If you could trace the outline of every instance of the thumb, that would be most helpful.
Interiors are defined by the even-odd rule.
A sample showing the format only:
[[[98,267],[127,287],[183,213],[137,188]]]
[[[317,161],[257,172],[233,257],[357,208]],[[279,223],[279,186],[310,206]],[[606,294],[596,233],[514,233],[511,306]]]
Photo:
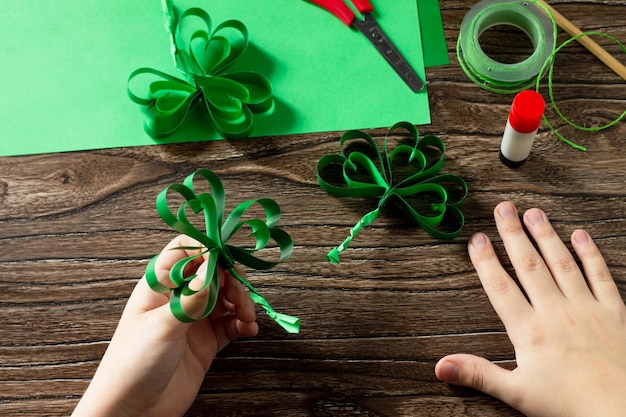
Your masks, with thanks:
[[[506,402],[510,396],[506,394],[510,391],[508,382],[511,375],[511,371],[505,369],[481,357],[467,354],[457,354],[447,356],[439,360],[435,367],[435,373],[438,379],[453,384],[472,388],[483,392]]]

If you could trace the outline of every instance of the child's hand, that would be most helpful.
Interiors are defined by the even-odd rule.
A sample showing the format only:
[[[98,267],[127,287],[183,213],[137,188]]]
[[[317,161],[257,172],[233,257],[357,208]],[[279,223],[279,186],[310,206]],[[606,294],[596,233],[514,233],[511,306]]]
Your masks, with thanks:
[[[170,311],[169,295],[157,293],[150,289],[144,276],[138,283],[130,297],[112,340],[90,385],[74,412],[73,416],[182,416],[194,401],[205,375],[217,353],[231,341],[241,337],[255,336],[258,332],[254,304],[242,283],[220,269],[220,297],[214,310],[208,318],[191,323],[184,323],[177,320]],[[200,246],[196,241],[181,235],[168,244],[158,259],[155,269],[159,280],[166,284],[169,270],[175,262],[194,253],[190,250],[168,250],[179,246]],[[185,305],[186,311],[203,311],[207,295],[206,290],[191,297]],[[203,276],[204,263],[197,266],[199,276]],[[243,271],[237,271],[243,276]]]
[[[516,354],[517,368],[510,372],[480,357],[460,354],[448,356],[440,360],[435,369],[437,377],[451,383],[475,388],[500,399],[529,416],[604,416],[623,416],[626,412],[626,308],[615,283],[599,250],[585,230],[576,230],[572,235],[572,244],[584,268],[584,277],[571,254],[551,226],[545,214],[537,209],[527,210],[523,221],[538,248],[538,253],[525,233],[514,205],[504,202],[495,208],[495,217],[498,230],[515,271],[528,300],[515,282],[502,267],[487,236],[480,234],[473,235],[468,246],[469,254],[491,303],[504,324]]]

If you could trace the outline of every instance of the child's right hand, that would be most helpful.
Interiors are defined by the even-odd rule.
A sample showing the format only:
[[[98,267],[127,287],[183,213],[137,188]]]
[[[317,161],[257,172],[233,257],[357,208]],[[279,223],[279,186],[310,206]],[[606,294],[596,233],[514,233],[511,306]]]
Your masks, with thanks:
[[[578,229],[572,233],[572,244],[584,268],[584,276],[565,245],[551,226],[545,213],[538,209],[529,209],[524,216],[524,223],[538,250],[527,236],[513,204],[506,202],[498,205],[495,210],[496,225],[519,281],[528,299],[501,265],[487,236],[481,233],[474,235],[468,245],[469,255],[492,305],[503,322],[515,349],[517,368],[512,371],[506,370],[480,357],[462,354],[450,355],[440,360],[435,369],[436,375],[444,381],[477,389],[500,399],[529,416],[597,417],[626,416],[626,306],[601,254],[587,232]]]

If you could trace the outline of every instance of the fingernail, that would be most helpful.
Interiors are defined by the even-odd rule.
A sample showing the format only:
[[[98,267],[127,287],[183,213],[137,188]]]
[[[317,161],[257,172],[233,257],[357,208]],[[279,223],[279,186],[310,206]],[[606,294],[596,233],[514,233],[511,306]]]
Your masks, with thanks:
[[[196,278],[201,281],[204,282],[205,280],[207,269],[207,262],[203,262],[198,268],[196,271]]]
[[[487,244],[487,238],[484,234],[480,233],[475,233],[471,238],[470,243],[474,248],[479,249],[483,247]]]
[[[498,206],[497,211],[501,218],[506,219],[513,217],[516,215],[516,211],[514,206],[512,204],[508,203],[503,203]]]
[[[442,381],[449,382],[453,383],[459,381],[460,369],[454,362],[446,361],[440,365],[438,375],[437,375]]]
[[[542,211],[538,209],[531,209],[526,212],[526,214],[527,218],[531,225],[535,226],[536,225],[543,223],[545,220],[544,216]]]
[[[573,233],[573,240],[577,243],[582,245],[585,244],[589,243],[590,239],[589,235],[586,231],[582,230],[575,230]]]

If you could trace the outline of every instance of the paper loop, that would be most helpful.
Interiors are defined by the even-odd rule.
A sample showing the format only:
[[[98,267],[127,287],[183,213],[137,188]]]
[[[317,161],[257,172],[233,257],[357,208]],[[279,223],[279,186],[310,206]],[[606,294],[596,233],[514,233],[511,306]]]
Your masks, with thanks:
[[[166,13],[166,26],[171,35],[172,53],[176,67],[183,74],[181,79],[150,68],[141,68],[130,74],[127,87],[129,98],[138,104],[147,106],[144,124],[145,131],[154,138],[165,138],[175,133],[182,125],[195,104],[201,101],[208,117],[216,131],[225,139],[238,139],[248,137],[253,131],[254,115],[268,112],[273,107],[272,86],[265,77],[255,72],[226,72],[242,56],[249,43],[248,32],[244,24],[236,20],[225,21],[212,30],[212,22],[207,12],[199,8],[187,8],[178,19],[172,8],[163,6]]]
[[[433,237],[441,239],[451,239],[459,235],[464,224],[464,217],[460,208],[468,192],[467,184],[462,178],[449,174],[443,175],[439,174],[444,165],[445,145],[438,136],[430,135],[418,140],[419,135],[415,126],[407,122],[399,122],[390,128],[384,140],[382,152],[374,139],[365,132],[356,130],[345,132],[340,141],[341,155],[327,155],[319,160],[317,166],[317,180],[321,188],[331,194],[342,197],[380,197],[377,208],[367,214],[350,230],[350,234],[341,245],[331,250],[326,257],[328,261],[335,264],[339,263],[339,254],[347,248],[349,244],[362,228],[373,222],[378,216],[382,207],[390,200],[397,200],[413,220]],[[398,129],[407,130],[412,144],[401,143],[388,151],[387,142],[390,135]],[[340,180],[333,182],[326,179],[328,169],[338,165],[341,171]],[[359,150],[348,151],[348,143],[355,140],[367,148],[365,153]],[[401,168],[402,178],[394,178],[393,167]]]
[[[199,254],[181,259],[170,270],[170,286],[160,283],[156,275],[155,268],[159,255],[155,256],[149,263],[146,270],[146,276],[149,286],[154,290],[161,293],[171,292],[170,299],[170,307],[175,317],[184,322],[190,322],[207,317],[215,306],[219,291],[218,266],[228,269],[231,275],[239,280],[249,289],[254,301],[260,304],[275,321],[290,333],[297,333],[299,329],[299,318],[276,313],[260,293],[245,279],[238,274],[234,268],[235,262],[239,262],[251,268],[259,270],[270,269],[291,256],[293,249],[293,242],[289,234],[276,226],[281,216],[280,208],[274,200],[265,198],[246,201],[236,206],[225,220],[225,192],[219,177],[209,169],[201,169],[187,176],[182,183],[172,184],[160,192],[156,200],[157,212],[164,222],[179,233],[187,235],[200,243],[199,247],[178,247],[171,250],[180,250],[191,249],[198,250]],[[207,288],[209,289],[209,296],[202,314],[198,316],[189,315],[183,307],[183,299]],[[196,275],[186,276],[185,271],[189,264],[204,257],[207,258],[207,268],[202,287],[197,290],[190,289],[189,285]],[[245,248],[229,244],[229,240],[240,231],[244,226],[248,232],[247,237],[254,241],[253,248]],[[271,243],[279,250],[278,260],[270,261],[257,257],[255,253],[269,247]],[[244,217],[248,209],[254,205],[260,206],[265,214],[265,219]],[[210,192],[196,193],[195,182],[202,178],[210,187]],[[175,198],[184,200],[173,212],[167,197],[172,194]],[[202,230],[188,217],[191,215],[202,214]]]

